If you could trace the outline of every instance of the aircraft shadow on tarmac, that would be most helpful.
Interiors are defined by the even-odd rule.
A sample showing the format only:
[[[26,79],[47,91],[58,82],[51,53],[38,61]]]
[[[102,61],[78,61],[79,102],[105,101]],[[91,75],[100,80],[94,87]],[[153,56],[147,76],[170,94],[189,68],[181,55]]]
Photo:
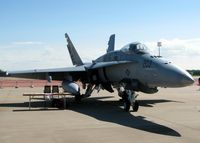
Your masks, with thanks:
[[[120,106],[124,105],[123,104],[122,102],[114,100],[104,101],[98,100],[100,99],[95,97],[93,98],[91,97],[81,104],[74,104],[70,105],[70,110],[92,117],[101,121],[109,122],[118,124],[124,126],[149,132],[158,134],[172,136],[181,137],[181,135],[176,131],[168,127],[146,120],[145,121],[145,117],[141,116],[137,116],[137,117],[132,114],[128,112],[124,112]],[[142,100],[144,101],[139,101],[140,105],[143,106],[151,106],[152,108],[152,104],[168,102],[175,102],[177,101],[165,100]]]
[[[111,98],[113,97],[111,96],[108,96],[104,97],[91,97],[82,101],[81,103],[76,103],[72,101],[72,99],[68,100],[69,109],[76,112],[86,115],[87,115],[101,121],[109,122],[128,127],[148,132],[163,135],[178,137],[182,136],[176,131],[166,126],[146,120],[145,117],[141,116],[135,116],[132,114],[128,112],[124,112],[122,108],[120,107],[123,103],[119,101],[113,100],[109,100],[103,101],[100,99]],[[175,102],[177,101],[167,100],[141,100],[140,102],[139,100],[140,106],[143,106],[152,107],[152,105],[159,103],[171,102]],[[28,102],[23,102],[25,103],[4,103],[0,104],[0,107],[28,107]],[[41,101],[31,102],[32,107],[44,107],[44,102]],[[28,111],[26,110],[19,110],[20,111]],[[17,111],[17,110],[13,110],[13,111]]]

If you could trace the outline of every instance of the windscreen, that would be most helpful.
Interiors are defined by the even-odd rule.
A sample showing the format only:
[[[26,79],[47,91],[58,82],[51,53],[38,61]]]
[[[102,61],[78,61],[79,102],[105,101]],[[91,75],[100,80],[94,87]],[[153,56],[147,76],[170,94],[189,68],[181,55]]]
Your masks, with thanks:
[[[138,43],[132,43],[127,45],[121,49],[123,52],[131,54],[131,53],[140,54],[144,54],[149,53],[148,50],[148,49],[144,44]]]

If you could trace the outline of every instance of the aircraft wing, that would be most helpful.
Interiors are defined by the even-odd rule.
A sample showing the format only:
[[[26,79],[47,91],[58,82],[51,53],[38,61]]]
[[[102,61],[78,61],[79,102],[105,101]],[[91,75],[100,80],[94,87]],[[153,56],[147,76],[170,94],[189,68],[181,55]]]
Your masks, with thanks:
[[[90,70],[94,70],[102,68],[116,66],[124,64],[135,63],[137,63],[137,61],[112,61],[110,62],[96,62],[98,63],[93,62],[92,64],[87,64],[79,66],[73,67],[60,68],[48,69],[36,69],[32,70],[16,71],[7,72],[7,75],[13,77],[25,78],[34,79],[53,80],[59,80],[63,81],[65,79],[69,79],[67,78],[72,77],[72,80],[77,81],[75,80],[81,79],[85,81],[87,81],[88,73],[87,71]],[[51,79],[50,78],[51,76]]]
[[[53,80],[62,80],[66,78],[69,74],[73,75],[78,74],[83,74],[86,70],[84,66],[78,66],[76,67],[70,67],[62,68],[46,69],[39,69],[29,70],[19,71],[15,71],[7,72],[7,74],[8,76],[24,78],[37,79],[48,79],[49,76],[51,76]]]

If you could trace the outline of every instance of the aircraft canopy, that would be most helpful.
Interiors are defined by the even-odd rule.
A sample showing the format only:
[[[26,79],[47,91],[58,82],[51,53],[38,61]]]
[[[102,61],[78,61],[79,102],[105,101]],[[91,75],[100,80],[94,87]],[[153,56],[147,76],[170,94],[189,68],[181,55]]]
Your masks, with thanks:
[[[123,47],[121,50],[122,51],[125,53],[132,54],[130,53],[140,54],[144,54],[149,53],[148,50],[148,48],[143,44],[137,42],[135,43],[131,43]]]

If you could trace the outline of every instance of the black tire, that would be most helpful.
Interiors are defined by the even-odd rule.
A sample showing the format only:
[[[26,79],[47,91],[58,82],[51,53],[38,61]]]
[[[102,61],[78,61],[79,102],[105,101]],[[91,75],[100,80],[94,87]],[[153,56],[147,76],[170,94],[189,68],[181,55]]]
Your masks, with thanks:
[[[64,108],[63,105],[63,101],[60,99],[53,99],[52,103],[52,107],[55,107],[60,109]]]
[[[138,101],[134,101],[136,102],[132,105],[133,111],[133,112],[137,112],[139,108],[139,104]]]
[[[130,105],[131,105],[129,100],[127,99],[125,99],[124,104],[124,111],[128,112],[130,109]]]
[[[56,107],[56,103],[55,99],[52,99],[51,105],[52,107]]]
[[[75,102],[80,103],[82,98],[80,94],[78,95],[76,95],[75,98]]]
[[[126,92],[124,91],[122,95],[122,99],[124,103],[124,111],[128,112],[130,110],[130,106],[131,104],[129,100],[128,101],[128,96]]]
[[[59,101],[59,99],[53,99],[52,102],[52,107],[58,107]]]
[[[128,100],[128,96],[126,92],[124,91],[123,90],[122,94],[121,98],[122,96],[122,101]]]

